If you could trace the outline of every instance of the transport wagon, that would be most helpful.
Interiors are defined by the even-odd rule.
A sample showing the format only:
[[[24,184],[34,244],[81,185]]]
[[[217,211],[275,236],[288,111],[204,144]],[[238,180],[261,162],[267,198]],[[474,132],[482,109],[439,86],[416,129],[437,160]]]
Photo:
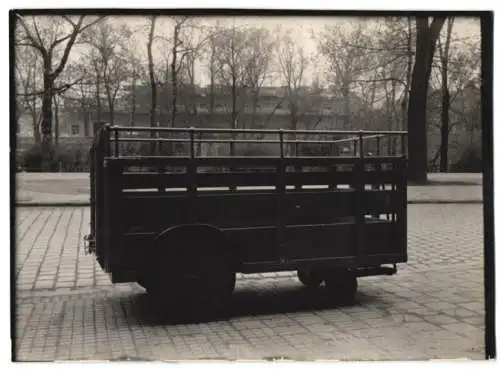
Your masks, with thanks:
[[[406,131],[233,130],[229,129],[124,127],[106,125],[97,132],[91,148],[91,228],[86,240],[87,249],[110,276],[113,283],[137,282],[153,296],[191,309],[218,310],[229,305],[238,273],[246,274],[297,270],[298,279],[307,287],[323,289],[335,299],[351,300],[357,291],[357,278],[378,275],[394,275],[398,264],[407,262],[407,232]],[[241,155],[247,146],[263,146],[269,155]],[[352,149],[347,154],[340,151],[347,143]],[[390,142],[397,152],[385,150]],[[325,149],[322,153],[310,149],[315,146]]]

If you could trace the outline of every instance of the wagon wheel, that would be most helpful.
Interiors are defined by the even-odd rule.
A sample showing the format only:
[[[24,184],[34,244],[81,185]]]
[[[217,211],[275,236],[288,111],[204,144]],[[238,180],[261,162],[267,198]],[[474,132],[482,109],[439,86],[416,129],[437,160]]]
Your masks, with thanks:
[[[334,270],[326,273],[325,283],[327,291],[331,298],[337,301],[344,303],[350,303],[354,301],[358,286],[357,279],[356,275],[353,272],[345,270]]]
[[[322,276],[317,272],[313,270],[309,270],[301,269],[297,271],[297,276],[300,282],[305,286],[309,288],[315,288],[319,287],[324,280]]]
[[[221,246],[216,238],[204,238],[200,235],[191,234],[183,234],[182,237],[171,237],[167,239],[160,239],[155,242],[153,248],[155,252],[153,265],[150,271],[147,286],[148,293],[154,297],[157,302],[161,303],[162,309],[171,314],[185,313],[190,316],[203,317],[223,312],[224,308],[228,308],[235,285],[235,274],[232,256],[229,250]]]

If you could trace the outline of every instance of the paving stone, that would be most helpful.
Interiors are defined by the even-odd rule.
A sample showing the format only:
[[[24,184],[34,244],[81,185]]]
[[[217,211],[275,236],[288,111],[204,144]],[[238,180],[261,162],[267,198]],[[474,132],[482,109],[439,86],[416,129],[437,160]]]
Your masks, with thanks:
[[[47,208],[23,209],[18,216],[18,242],[16,252],[17,287],[16,306],[16,352],[19,360],[63,360],[74,359],[105,360],[129,357],[164,360],[223,358],[256,359],[283,357],[302,359],[318,359],[397,360],[464,357],[479,359],[484,358],[484,321],[482,243],[482,208],[477,205],[411,205],[408,210],[409,264],[403,265],[396,276],[360,279],[360,298],[358,303],[350,307],[329,307],[314,311],[314,304],[300,312],[291,312],[282,304],[282,297],[300,296],[301,286],[293,273],[239,275],[235,300],[246,303],[238,308],[238,315],[230,320],[195,325],[173,325],[153,323],[144,315],[143,290],[135,284],[111,285],[109,277],[103,273],[92,257],[84,254],[81,238],[88,232],[89,208]],[[255,302],[270,311],[262,314],[254,312],[237,292],[253,295]]]

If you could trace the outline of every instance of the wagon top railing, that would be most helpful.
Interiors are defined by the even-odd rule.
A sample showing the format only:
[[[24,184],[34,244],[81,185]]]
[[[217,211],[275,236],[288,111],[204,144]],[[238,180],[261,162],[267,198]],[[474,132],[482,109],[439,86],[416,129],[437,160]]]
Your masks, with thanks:
[[[265,144],[279,146],[273,155],[266,155],[265,157],[302,157],[306,155],[300,154],[299,147],[315,145],[328,145],[339,149],[341,145],[352,145],[347,151],[354,157],[377,156],[389,156],[406,157],[406,151],[407,131],[361,130],[301,130],[279,129],[241,129],[207,128],[133,127],[119,126],[107,124],[99,131],[93,144],[93,148],[99,143],[103,145],[107,157],[120,158],[138,158],[179,156],[175,153],[165,154],[158,150],[163,144],[172,145],[180,144],[185,146],[187,157],[211,156],[198,153],[197,149],[202,144],[217,144],[230,145],[229,155],[210,155],[214,157],[235,157],[234,144],[244,144],[261,145]],[[122,150],[120,146],[126,143],[148,144],[155,149],[148,151],[148,156],[142,155],[129,155]],[[383,155],[384,150],[390,147],[390,152]]]

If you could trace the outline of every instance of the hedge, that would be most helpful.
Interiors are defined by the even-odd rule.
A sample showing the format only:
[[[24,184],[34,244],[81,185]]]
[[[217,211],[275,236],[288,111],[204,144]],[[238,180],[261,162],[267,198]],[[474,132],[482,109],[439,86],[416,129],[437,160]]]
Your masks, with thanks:
[[[35,144],[25,150],[18,150],[16,157],[16,166],[18,171],[35,172],[88,172],[90,167],[89,164],[89,150],[73,145],[59,145],[55,147],[50,154],[50,159],[45,167],[42,164],[42,150],[40,144]],[[481,152],[478,146],[472,146],[464,149],[458,160],[454,163],[450,165],[449,171],[458,173],[473,172],[482,172],[482,163]],[[120,154],[129,156],[140,155],[150,155],[151,146],[147,143],[122,143],[120,147]],[[313,147],[302,146],[300,155],[332,155],[330,145]],[[242,150],[240,155],[253,156],[270,155],[264,148],[254,147],[250,146]],[[182,148],[178,146],[172,149],[171,145],[164,143],[158,154],[167,155],[173,152],[186,154],[187,148]]]

